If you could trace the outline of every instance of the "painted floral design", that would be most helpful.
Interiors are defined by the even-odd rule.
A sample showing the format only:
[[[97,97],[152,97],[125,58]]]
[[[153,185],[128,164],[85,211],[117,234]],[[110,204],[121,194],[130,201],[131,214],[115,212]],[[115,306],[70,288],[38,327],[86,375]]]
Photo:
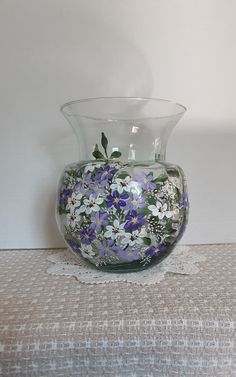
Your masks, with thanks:
[[[108,141],[103,133],[101,143],[105,152],[105,157],[95,145],[94,156],[98,161],[91,161],[87,163],[70,165],[63,174],[59,191],[58,210],[61,220],[63,234],[68,244],[74,251],[98,266],[135,262],[139,261],[143,265],[149,264],[152,259],[163,253],[181,237],[186,221],[188,202],[182,177],[177,169],[169,169],[159,163],[155,168],[135,166],[135,170],[131,164],[119,162],[120,152],[113,152],[108,159],[107,153]]]

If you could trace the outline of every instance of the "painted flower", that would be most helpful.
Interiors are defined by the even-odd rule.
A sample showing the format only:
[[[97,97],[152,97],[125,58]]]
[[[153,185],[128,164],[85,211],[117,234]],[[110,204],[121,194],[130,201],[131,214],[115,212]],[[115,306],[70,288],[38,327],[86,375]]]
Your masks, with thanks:
[[[143,244],[143,240],[142,238],[146,236],[146,232],[145,229],[140,230],[142,231],[136,230],[131,233],[126,233],[124,234],[124,238],[122,239],[121,244],[132,246],[136,245],[137,244]]]
[[[145,207],[145,201],[143,197],[139,195],[133,195],[133,197],[128,197],[130,198],[126,201],[126,205],[125,209],[128,210],[136,210],[136,209]]]
[[[152,174],[150,174],[148,175],[143,172],[138,172],[135,177],[138,182],[140,183],[141,187],[145,190],[151,190],[156,189],[156,184],[152,182],[153,180],[154,179]]]
[[[100,182],[96,181],[94,182],[89,185],[89,189],[88,194],[93,196],[96,197],[104,193],[105,192],[105,188],[107,184],[107,180],[106,182],[105,180]]]
[[[114,244],[114,240],[108,239],[109,240],[97,241],[96,244],[97,250],[100,257],[105,256],[114,256],[115,254],[114,250],[113,249]]]
[[[71,212],[67,214],[67,222],[68,226],[72,226],[70,227],[75,228],[76,224],[80,223],[81,217],[78,212],[79,211],[73,211],[75,212]]]
[[[114,167],[110,167],[110,166],[111,165],[107,164],[105,165],[97,171],[97,173],[95,177],[95,180],[98,181],[108,180],[112,179],[114,175],[118,170],[118,169]]]
[[[95,214],[91,219],[92,225],[91,223],[91,228],[99,232],[101,231],[103,225],[104,227],[109,224],[108,223],[107,218],[109,215],[110,214],[106,213],[95,212]]]
[[[70,239],[66,239],[66,241],[73,251],[77,253],[81,253],[81,249],[80,244],[79,244],[75,241]]]
[[[73,192],[71,196],[68,199],[66,208],[70,210],[71,211],[75,210],[74,209],[74,208],[79,207],[81,203],[80,202],[81,199],[83,195],[81,193],[77,193]]]
[[[107,206],[110,207],[114,206],[117,209],[121,208],[119,207],[124,207],[126,206],[126,202],[125,200],[129,198],[129,195],[127,193],[119,194],[118,191],[114,191],[112,194],[107,196]]]
[[[87,214],[91,214],[92,212],[96,212],[100,210],[100,209],[99,205],[102,204],[104,199],[101,197],[94,198],[91,194],[89,197],[89,199],[85,198],[83,202],[83,205],[78,209],[79,213],[83,213],[84,212]]]
[[[60,192],[59,199],[59,205],[61,206],[67,203],[68,198],[70,197],[72,193],[72,189],[64,188],[66,189],[64,189]]]
[[[84,190],[90,185],[91,181],[91,173],[86,173],[81,176],[81,177],[77,179],[77,183],[76,183],[75,187],[77,191],[82,191]]]
[[[93,228],[89,227],[90,228],[83,227],[80,231],[80,238],[81,242],[85,244],[89,244],[95,239],[94,230]]]
[[[134,261],[140,259],[140,255],[139,251],[135,248],[135,249],[131,247],[128,247],[124,249],[120,249],[119,253],[119,257],[124,260],[129,261]]]
[[[188,201],[188,195],[185,191],[183,201],[183,208],[187,209],[189,204]]]
[[[106,226],[106,233],[105,231],[104,236],[107,238],[111,238],[113,240],[117,239],[118,237],[123,235],[124,233],[124,227],[125,223],[120,224],[119,220],[115,219],[113,223],[113,225],[110,225]]]
[[[84,171],[85,173],[92,172],[96,169],[100,168],[101,166],[101,164],[88,164],[87,166],[86,164]]]
[[[145,251],[146,256],[156,256],[160,254],[160,253],[165,251],[166,247],[164,244],[159,244],[157,247],[153,246],[151,246],[147,249]]]
[[[159,200],[158,202],[157,200],[156,205],[149,205],[148,208],[152,213],[153,216],[157,216],[161,221],[164,217],[171,218],[173,216],[173,212],[167,210],[167,203],[162,204]]]
[[[145,224],[144,218],[144,214],[140,213],[138,213],[134,210],[132,210],[126,217],[125,219],[126,221],[124,228],[127,230],[129,230],[133,231],[137,229],[143,225]]]
[[[118,191],[119,194],[122,194],[124,191],[129,192],[130,192],[131,188],[131,178],[128,176],[123,179],[117,178],[115,179],[115,183],[111,184],[111,189],[114,190]]]
[[[91,259],[96,255],[91,245],[81,245],[81,253],[84,258]]]

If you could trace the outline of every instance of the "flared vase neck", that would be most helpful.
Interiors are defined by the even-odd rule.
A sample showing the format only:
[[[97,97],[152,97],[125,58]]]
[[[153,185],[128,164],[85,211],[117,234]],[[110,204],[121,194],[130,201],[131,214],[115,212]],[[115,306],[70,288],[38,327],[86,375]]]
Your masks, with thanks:
[[[139,98],[125,98],[97,98],[71,102],[63,105],[61,109],[63,114],[72,126],[76,134],[79,146],[79,160],[91,160],[94,156],[94,151],[97,151],[97,156],[100,153],[106,157],[115,156],[122,161],[164,161],[166,158],[166,147],[170,134],[175,126],[186,110],[184,106],[168,101],[155,99]]]

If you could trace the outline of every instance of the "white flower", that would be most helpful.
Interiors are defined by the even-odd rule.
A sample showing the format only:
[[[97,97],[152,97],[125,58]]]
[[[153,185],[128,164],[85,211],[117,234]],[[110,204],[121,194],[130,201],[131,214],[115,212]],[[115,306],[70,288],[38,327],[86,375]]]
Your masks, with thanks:
[[[84,170],[85,173],[89,172],[93,172],[95,168],[100,168],[101,166],[101,164],[90,164],[86,166]]]
[[[115,183],[114,183],[110,186],[112,190],[117,190],[120,194],[124,192],[122,191],[130,192],[131,188],[131,179],[128,175],[127,177],[123,179],[117,178],[115,179]]]
[[[68,214],[67,215],[67,222],[68,226],[72,226],[70,227],[75,228],[76,224],[79,223],[81,218],[78,212],[79,211],[74,211],[76,212],[71,212]]]
[[[99,205],[102,204],[104,198],[98,197],[95,199],[91,194],[89,198],[90,199],[84,199],[83,204],[78,210],[79,213],[85,212],[86,214],[90,214],[94,211],[95,212],[99,211],[100,209]]]
[[[143,242],[142,238],[146,236],[146,232],[145,229],[140,230],[142,231],[136,230],[131,233],[126,233],[125,232],[124,237],[121,242],[121,243],[125,245],[134,246],[136,244],[142,244]]]
[[[73,192],[71,197],[69,198],[68,199],[66,208],[70,210],[71,212],[75,209],[73,208],[79,207],[81,203],[80,204],[81,197],[82,199],[82,194],[80,193],[75,193]]]
[[[111,225],[106,226],[107,231],[104,234],[105,237],[107,238],[111,238],[113,240],[117,239],[120,236],[124,235],[125,231],[124,232],[124,227],[125,223],[120,224],[118,220],[114,220],[112,227]]]
[[[141,185],[137,182],[135,181],[131,181],[130,184],[130,192],[136,195],[140,195],[142,191]]]
[[[152,213],[153,216],[158,216],[158,217],[160,220],[164,218],[166,216],[168,218],[172,217],[173,216],[173,212],[167,210],[167,205],[166,203],[162,204],[159,200],[158,202],[157,200],[156,205],[152,205],[148,206],[148,208]]]
[[[82,244],[80,248],[81,250],[81,254],[84,258],[88,258],[89,259],[94,257],[95,256],[95,252],[93,250],[91,245],[86,245]]]

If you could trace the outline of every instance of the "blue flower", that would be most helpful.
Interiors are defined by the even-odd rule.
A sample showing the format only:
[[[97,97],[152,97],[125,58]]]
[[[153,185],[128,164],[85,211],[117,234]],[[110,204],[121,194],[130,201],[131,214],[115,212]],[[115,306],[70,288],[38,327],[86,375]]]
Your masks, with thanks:
[[[85,227],[81,229],[80,234],[80,238],[81,242],[85,244],[89,244],[95,239],[94,230],[92,227],[87,228]]]
[[[112,169],[108,163],[101,168],[97,170],[97,175],[96,173],[95,179],[96,181],[111,180],[116,172],[118,171],[118,169],[114,167]]]
[[[136,209],[141,208],[145,207],[145,202],[144,198],[140,195],[134,194],[133,197],[129,197],[129,199],[127,200],[125,209],[128,210],[138,210]]]
[[[101,181],[96,181],[92,182],[89,186],[88,194],[90,194],[95,197],[96,197],[104,193],[106,189],[107,181],[105,180]]]
[[[164,244],[159,244],[157,247],[153,246],[151,246],[147,249],[145,251],[146,256],[158,256],[160,253],[165,251],[166,247]]]
[[[120,258],[125,260],[128,261],[134,261],[140,259],[140,255],[139,250],[135,249],[137,248],[128,247],[125,249],[121,249],[119,248],[118,254]]]
[[[96,242],[96,248],[97,246],[99,256],[114,256],[115,254],[113,249],[114,243],[114,241],[112,240],[103,240],[102,242],[100,241]]]
[[[67,188],[63,189],[60,193],[60,196],[59,203],[61,206],[67,203],[68,198],[70,197],[72,193],[72,189],[68,189]]]
[[[136,177],[135,177],[138,182],[144,190],[148,190],[149,189],[151,190],[156,189],[156,184],[155,184],[152,182],[153,180],[154,179],[152,174],[150,174],[148,175],[143,172],[138,172],[140,173],[137,173]]]
[[[133,210],[126,216],[125,220],[127,221],[124,227],[126,230],[130,230],[133,231],[137,229],[143,225],[145,224],[144,218],[144,214],[138,213],[134,210]]]
[[[76,182],[75,189],[78,191],[82,191],[84,190],[90,185],[91,181],[91,173],[86,173],[81,176],[81,177],[77,179],[77,184]]]
[[[66,241],[74,252],[80,254],[80,244],[79,244],[75,241],[70,239],[66,239]]]
[[[126,202],[125,200],[129,198],[129,195],[127,193],[121,194],[118,193],[118,191],[114,191],[112,195],[108,195],[107,198],[107,203],[108,207],[112,207],[113,206],[117,209],[121,208],[119,207],[124,207],[126,206]]]
[[[92,224],[91,225],[91,229],[94,229],[94,231],[100,232],[102,228],[102,226],[104,226],[108,225],[107,217],[109,216],[109,213],[104,213],[96,212],[94,216],[91,219]]]

